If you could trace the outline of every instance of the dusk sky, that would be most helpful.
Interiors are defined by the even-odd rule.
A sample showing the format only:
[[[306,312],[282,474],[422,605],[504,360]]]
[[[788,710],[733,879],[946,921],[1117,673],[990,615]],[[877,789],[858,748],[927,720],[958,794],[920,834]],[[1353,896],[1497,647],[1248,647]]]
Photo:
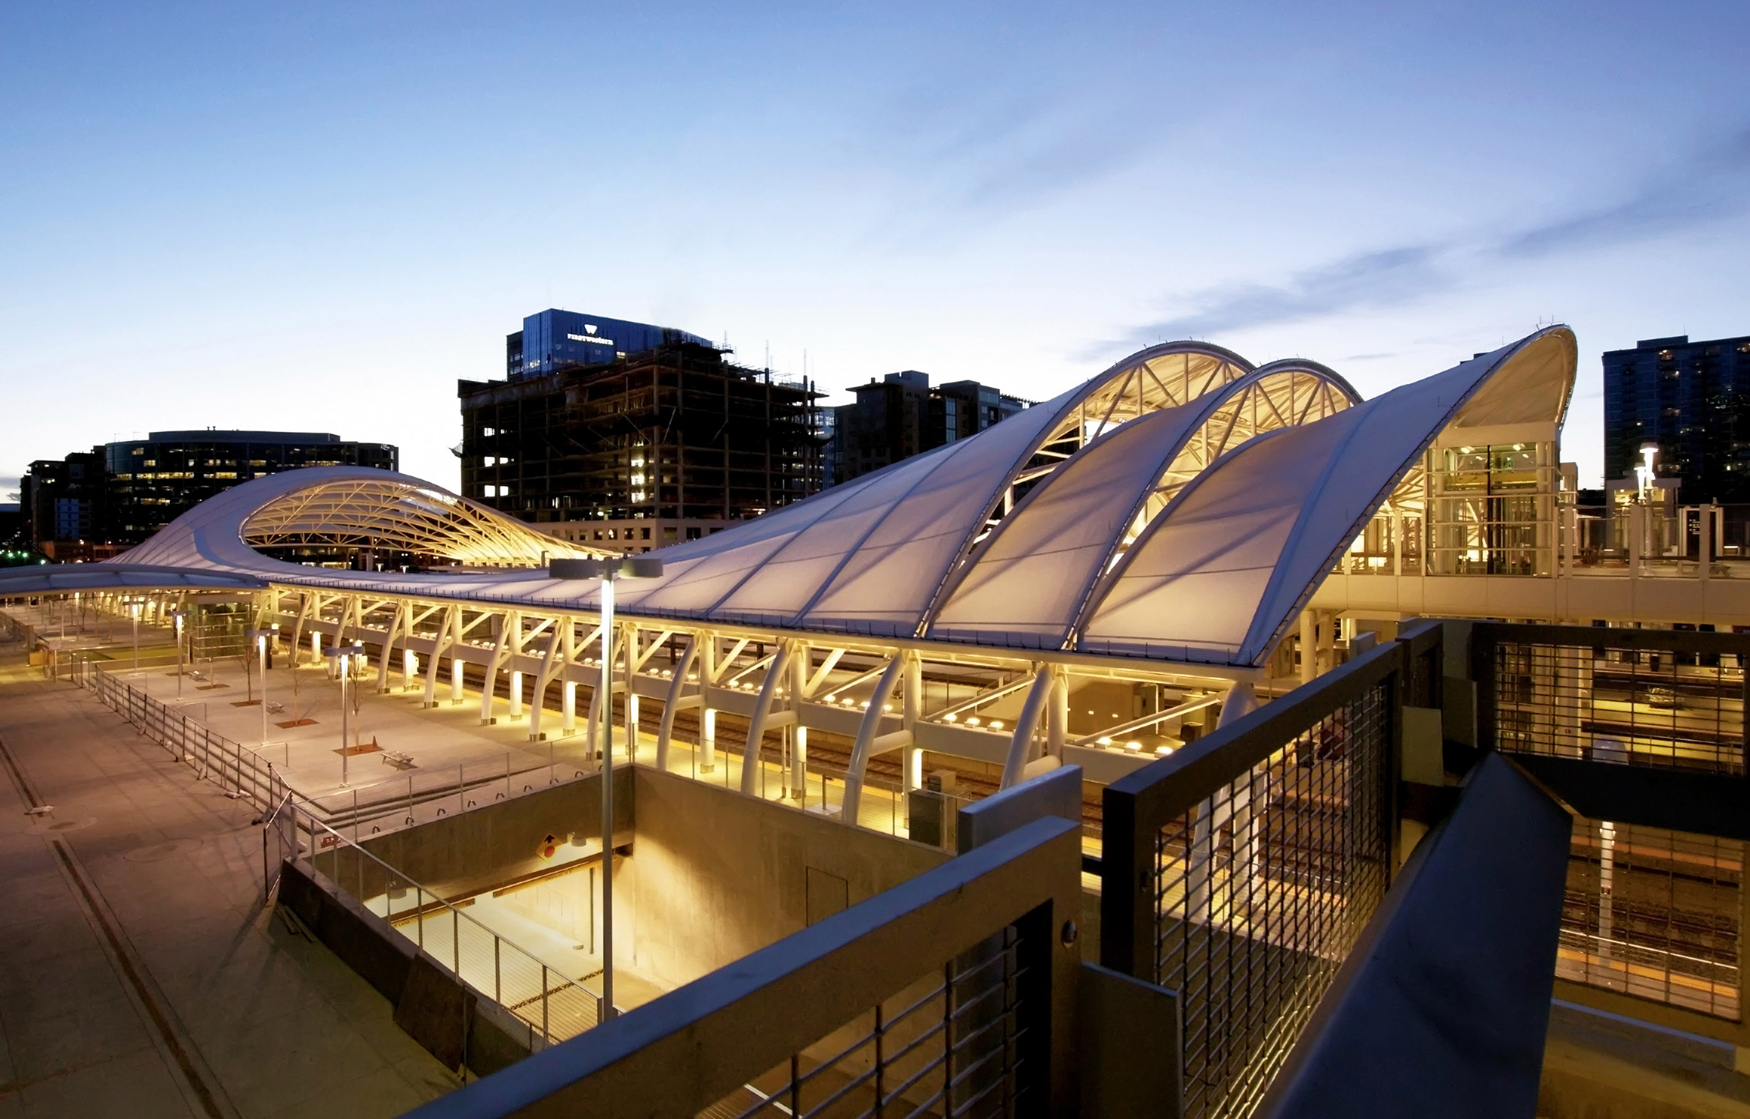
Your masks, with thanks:
[[[839,401],[846,386],[905,367],[1044,399],[1148,342],[1187,336],[1213,340],[1259,362],[1298,354],[1330,364],[1370,395],[1559,320],[1577,330],[1582,361],[1563,452],[1595,486],[1601,472],[1599,354],[1645,337],[1750,335],[1750,117],[1739,54],[1750,30],[1750,4],[1706,4],[660,5],[379,4],[9,4],[0,15],[0,325],[4,409],[0,493],[29,462],[156,429],[216,426],[324,431],[401,446],[404,471],[455,486],[459,378],[502,377],[504,335],[547,306],[672,325],[730,343],[741,361],[814,376]]]

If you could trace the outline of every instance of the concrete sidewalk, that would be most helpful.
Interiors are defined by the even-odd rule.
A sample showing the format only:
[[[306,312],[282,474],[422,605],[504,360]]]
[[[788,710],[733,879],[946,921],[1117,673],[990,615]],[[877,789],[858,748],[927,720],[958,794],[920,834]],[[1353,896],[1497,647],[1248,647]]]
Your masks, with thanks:
[[[323,947],[296,936],[261,907],[261,838],[253,807],[203,782],[85,692],[19,667],[0,669],[0,888],[7,903],[0,907],[0,1116],[272,1116],[321,1112],[329,1116],[393,1116],[449,1090],[457,1079],[393,1024],[391,1005]]]

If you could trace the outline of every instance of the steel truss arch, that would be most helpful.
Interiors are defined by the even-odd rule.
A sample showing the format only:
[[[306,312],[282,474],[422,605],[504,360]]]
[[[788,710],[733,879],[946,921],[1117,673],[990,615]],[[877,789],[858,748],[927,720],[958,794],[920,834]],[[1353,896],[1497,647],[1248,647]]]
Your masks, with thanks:
[[[1039,639],[1042,647],[1061,648],[1068,642],[1098,580],[1182,487],[1228,450],[1266,431],[1315,422],[1360,402],[1359,394],[1338,374],[1316,363],[1293,360],[1270,363],[1176,408],[1154,412],[1134,426],[1106,429],[1024,496],[1012,513],[993,528],[949,580],[936,613],[925,621],[925,634],[978,641],[1000,630],[1004,641]],[[1016,606],[1040,610],[1040,617],[1017,628]]]

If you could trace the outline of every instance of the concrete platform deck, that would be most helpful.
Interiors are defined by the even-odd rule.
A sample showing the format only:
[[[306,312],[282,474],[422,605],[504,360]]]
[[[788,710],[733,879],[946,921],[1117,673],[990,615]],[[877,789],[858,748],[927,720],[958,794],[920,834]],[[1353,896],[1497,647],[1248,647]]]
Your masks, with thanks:
[[[19,666],[0,668],[0,885],[7,903],[0,906],[0,1119],[15,1116],[280,1116],[318,1112],[330,1116],[394,1116],[453,1087],[457,1080],[393,1023],[390,1004],[321,946],[294,935],[260,905],[261,834],[248,803],[228,798],[82,691]]]

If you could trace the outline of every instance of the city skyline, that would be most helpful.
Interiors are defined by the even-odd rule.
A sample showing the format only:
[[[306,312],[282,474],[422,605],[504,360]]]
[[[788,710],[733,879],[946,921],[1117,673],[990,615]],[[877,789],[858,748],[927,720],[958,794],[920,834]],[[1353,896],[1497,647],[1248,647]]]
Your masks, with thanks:
[[[1294,354],[1330,364],[1370,397],[1556,320],[1576,328],[1581,372],[1562,453],[1591,485],[1602,477],[1600,354],[1652,336],[1738,336],[1750,209],[1750,131],[1730,68],[1693,65],[1746,27],[1745,13],[1722,5],[1427,9],[1165,11],[1119,5],[1071,15],[1046,8],[733,13],[703,7],[613,11],[447,7],[410,22],[386,5],[243,14],[194,4],[171,14],[93,5],[3,16],[9,249],[0,268],[7,331],[9,424],[0,491],[30,462],[150,430],[195,426],[331,430],[402,446],[407,472],[456,485],[457,379],[499,375],[504,334],[545,306],[667,324],[729,342],[744,363],[813,376],[837,403],[850,385],[905,367],[1048,398],[1149,341],[1197,336],[1244,353]]]

